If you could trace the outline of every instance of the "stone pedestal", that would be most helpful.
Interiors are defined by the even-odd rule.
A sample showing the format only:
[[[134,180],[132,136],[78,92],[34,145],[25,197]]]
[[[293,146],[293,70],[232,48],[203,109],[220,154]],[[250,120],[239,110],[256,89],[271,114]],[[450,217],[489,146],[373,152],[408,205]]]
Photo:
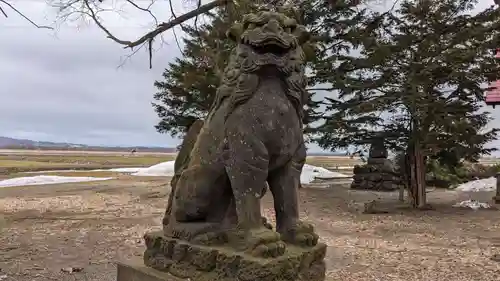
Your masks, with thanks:
[[[353,181],[351,185],[351,189],[363,190],[384,191],[393,191],[399,188],[397,184],[398,180],[399,179],[395,176],[393,167],[391,161],[385,158],[369,158],[366,165],[359,166],[355,166],[353,172]]]
[[[117,281],[185,281],[168,273],[159,271],[149,267],[145,266],[142,260],[135,260],[133,261],[121,262],[117,264]]]
[[[398,189],[398,178],[395,176],[393,163],[388,158],[388,152],[384,145],[384,140],[382,137],[378,137],[373,140],[370,148],[368,160],[366,165],[359,166],[355,166],[353,172],[353,181],[351,185],[351,189],[381,191],[393,191]]]
[[[180,280],[203,281],[323,281],[325,277],[325,265],[324,261],[327,245],[320,243],[313,247],[300,247],[288,245],[284,255],[274,258],[257,258],[241,252],[235,252],[232,248],[221,246],[211,246],[197,245],[184,241],[164,236],[162,232],[153,232],[145,235],[146,244],[147,248],[144,255],[144,266],[138,264],[119,264],[118,271],[118,281],[176,281]],[[140,276],[136,278],[132,276]]]
[[[118,281],[165,281],[169,280],[202,281],[322,281],[325,277],[325,263],[326,245],[317,243],[319,238],[312,225],[299,219],[297,193],[299,179],[298,164],[306,160],[306,150],[302,133],[303,127],[300,121],[302,114],[302,99],[307,83],[305,72],[306,63],[302,55],[302,47],[309,39],[306,28],[287,15],[293,7],[275,7],[246,15],[228,30],[228,35],[237,45],[232,51],[220,85],[217,90],[216,100],[202,126],[201,122],[194,124],[187,133],[175,162],[175,176],[171,183],[171,191],[163,222],[163,231],[145,234],[146,249],[142,266],[130,264],[120,264],[118,270]],[[272,179],[274,193],[275,213],[280,233],[272,230],[264,219],[260,225],[261,209],[259,201],[265,193],[267,179]],[[277,159],[284,157],[291,161],[271,163],[273,168],[269,170],[269,152]],[[287,96],[293,99],[293,103],[275,103],[277,96]],[[269,150],[262,143],[273,143],[273,150]],[[273,124],[279,131],[270,128],[267,124]],[[259,83],[263,79],[269,82]],[[290,87],[282,87],[283,83]],[[258,22],[259,26],[251,24]]]

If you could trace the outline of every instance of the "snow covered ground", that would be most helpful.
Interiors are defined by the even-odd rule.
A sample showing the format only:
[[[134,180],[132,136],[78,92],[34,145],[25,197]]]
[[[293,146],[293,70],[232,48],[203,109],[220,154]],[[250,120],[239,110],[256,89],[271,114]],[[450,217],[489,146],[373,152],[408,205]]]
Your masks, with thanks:
[[[74,177],[52,176],[37,175],[32,177],[24,177],[5,180],[0,182],[0,187],[14,186],[37,185],[63,183],[108,180],[113,178]],[[100,169],[90,171],[107,171],[123,173],[129,173],[134,176],[155,176],[170,177],[174,175],[174,161],[168,161],[145,168],[138,167],[128,168]],[[351,176],[336,172],[333,172],[321,167],[318,167],[306,164],[303,169],[300,180],[302,184],[308,184],[312,182],[317,178],[323,179],[340,178],[350,178]],[[64,170],[56,172],[74,172],[77,170]],[[38,173],[48,172],[50,171],[43,171]]]
[[[300,179],[302,184],[306,184],[311,183],[314,179],[319,178],[323,179],[338,178],[349,178],[350,176],[336,172],[333,172],[321,167],[312,166],[305,163]],[[169,161],[157,164],[148,168],[144,168],[136,170],[132,175],[137,176],[174,176],[174,161]]]
[[[496,190],[496,178],[494,177],[484,179],[476,180],[461,184],[461,185],[457,186],[455,190],[459,191],[470,192],[488,191],[492,191]]]
[[[476,200],[467,200],[460,202],[453,205],[453,207],[470,208],[474,210],[478,210],[478,209],[482,208],[486,209],[492,207],[487,203],[483,203]]]
[[[100,181],[109,180],[113,178],[107,178],[85,177],[74,177],[56,176],[52,176],[38,175],[40,176],[24,177],[14,178],[0,181],[0,187],[13,187],[18,186],[41,185],[55,184],[66,183],[87,182],[96,181]]]
[[[95,177],[75,177],[57,176],[38,175],[30,177],[22,177],[9,179],[0,181],[0,187],[6,187],[55,184],[98,181],[110,180],[110,177],[103,178]],[[133,176],[169,177],[174,175],[174,161],[168,161],[145,168],[138,167],[128,168],[100,169],[91,171],[108,171],[122,173],[127,173]],[[302,184],[310,184],[316,179],[352,178],[351,176],[336,172],[320,167],[305,164],[303,168],[300,180]],[[456,187],[452,192],[468,193],[485,192],[490,192],[496,190],[496,177],[489,178],[467,182]],[[476,200],[469,199],[455,204],[454,207],[470,208],[476,210],[482,208],[490,208],[489,204],[480,202]],[[56,172],[73,172],[76,170],[64,170]]]
[[[312,165],[305,164],[302,170],[302,171],[300,179],[301,184],[308,184],[312,182],[317,178],[323,179],[340,178],[350,178],[351,176],[336,172],[333,172],[321,167],[312,166]]]
[[[456,187],[455,190],[457,192],[469,193],[482,192],[491,192],[496,190],[496,178],[494,177],[484,179],[476,180],[464,183]],[[481,202],[474,200],[468,199],[470,200],[465,200],[454,205],[454,207],[469,208],[476,210],[482,208],[486,209],[492,207],[487,203]]]
[[[148,168],[144,168],[140,169],[131,175],[136,176],[165,176],[169,177],[174,175],[174,165],[175,161],[169,161],[161,163],[152,166]]]

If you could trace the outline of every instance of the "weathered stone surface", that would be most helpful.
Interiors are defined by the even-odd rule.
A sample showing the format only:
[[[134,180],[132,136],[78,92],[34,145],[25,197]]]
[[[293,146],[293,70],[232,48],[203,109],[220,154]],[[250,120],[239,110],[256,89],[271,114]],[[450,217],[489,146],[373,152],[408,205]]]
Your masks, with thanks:
[[[163,225],[168,225],[174,196],[178,180],[182,172],[189,163],[190,155],[192,149],[197,139],[197,137],[203,126],[204,122],[201,120],[196,120],[188,129],[184,138],[181,144],[181,148],[176,157],[174,165],[174,175],[171,180],[170,184],[171,190],[168,199],[166,211],[163,220]]]
[[[372,166],[377,170],[382,170],[387,172],[391,172],[394,171],[394,165],[391,160],[390,160],[386,158],[368,158],[367,163],[367,164]]]
[[[220,280],[227,281],[293,281],[298,280],[317,281],[324,280],[325,274],[324,258],[326,253],[326,245],[320,243],[312,247],[288,246],[284,255],[274,258],[257,258],[249,254],[235,251],[224,244],[212,246],[198,245],[164,236],[161,232],[145,234],[147,248],[144,255],[144,263],[148,266],[160,271],[169,273],[178,278],[188,278],[193,281],[216,281]]]
[[[120,262],[117,265],[117,281],[186,281],[176,277],[168,273],[156,270],[152,268],[145,266],[142,260],[132,260],[134,261]]]
[[[351,185],[351,189],[363,190],[386,191],[392,191],[398,189],[399,178],[395,176],[395,170],[392,162],[387,157],[387,150],[384,146],[383,139],[377,139],[372,144],[370,151],[370,155],[367,161],[367,164],[359,166],[355,166],[353,172],[353,181]]]
[[[369,151],[369,158],[387,158],[388,156],[388,152],[385,146],[384,142],[384,138],[380,137],[373,140]]]
[[[303,134],[303,106],[307,100],[305,69],[305,57],[301,47],[309,38],[304,26],[297,24],[296,20],[280,12],[262,11],[255,14],[245,15],[241,23],[235,23],[227,35],[238,43],[232,53],[212,107],[201,128],[188,133],[180,153],[182,164],[176,165],[174,191],[170,198],[163,222],[165,235],[173,238],[205,244],[224,229],[239,229],[225,233],[228,244],[236,250],[245,250],[256,256],[283,256],[286,246],[284,242],[289,244],[314,246],[319,239],[311,224],[300,221],[297,194],[301,170],[306,160],[306,150]],[[260,200],[268,187],[273,193],[277,222],[276,232],[262,223]],[[193,143],[193,136],[197,136]]]
[[[368,202],[356,202],[352,201],[348,203],[348,209],[350,212],[364,214],[385,214],[390,212],[390,207],[386,206],[380,202],[376,200],[372,200]]]
[[[162,233],[146,233],[145,238],[147,248],[144,254],[145,265],[176,277],[196,281],[291,281],[297,280],[319,281],[324,279],[326,245],[320,243],[312,225],[300,220],[297,190],[300,184],[300,174],[306,159],[306,150],[303,134],[303,107],[307,100],[305,69],[305,56],[301,46],[309,39],[306,30],[293,19],[280,12],[263,11],[244,16],[242,22],[234,24],[227,35],[238,44],[232,53],[213,104],[207,118],[194,124],[187,133],[175,164],[175,175],[171,182],[172,190],[165,213]],[[260,201],[267,189],[272,190],[276,216],[276,228],[271,227],[261,215]]]

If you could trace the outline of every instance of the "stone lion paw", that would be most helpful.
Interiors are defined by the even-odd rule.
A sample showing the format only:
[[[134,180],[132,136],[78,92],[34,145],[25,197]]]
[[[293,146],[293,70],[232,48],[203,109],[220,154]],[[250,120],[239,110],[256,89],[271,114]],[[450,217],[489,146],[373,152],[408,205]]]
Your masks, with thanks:
[[[206,233],[200,234],[194,237],[191,241],[192,242],[197,244],[206,245],[211,245],[221,243],[225,241],[224,236],[223,234],[214,232],[208,232]]]
[[[297,234],[294,240],[295,243],[294,244],[301,246],[312,247],[316,245],[317,245],[319,237],[316,233],[300,233],[302,234]]]
[[[314,231],[314,227],[310,224],[302,221],[298,221],[292,225],[282,233],[283,240],[288,243],[300,246],[308,247],[312,247],[317,245],[319,237]]]
[[[268,230],[272,230],[273,228],[273,226],[269,223],[268,222],[266,217],[262,217],[262,222],[265,228],[270,229]]]
[[[247,248],[247,252],[256,257],[262,257],[266,258],[271,257],[276,257],[280,256],[284,254],[286,249],[286,245],[281,239],[280,234],[270,229],[262,227],[264,228],[254,229],[256,230],[250,230],[246,238],[246,242],[249,247]]]
[[[251,251],[251,256],[262,257],[267,258],[278,257],[284,254],[286,249],[286,245],[285,243],[281,241],[277,241],[277,242],[265,244],[261,244]]]

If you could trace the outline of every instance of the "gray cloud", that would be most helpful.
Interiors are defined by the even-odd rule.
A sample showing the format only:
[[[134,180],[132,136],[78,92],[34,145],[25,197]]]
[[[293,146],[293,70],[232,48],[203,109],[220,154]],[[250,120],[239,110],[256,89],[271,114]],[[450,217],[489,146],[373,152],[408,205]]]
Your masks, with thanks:
[[[164,36],[168,43],[154,54],[153,69],[148,68],[147,52],[140,51],[135,55],[121,68],[117,69],[122,57],[130,53],[117,44],[108,39],[102,31],[91,25],[78,28],[74,24],[61,26],[56,34],[35,28],[19,17],[12,14],[0,28],[0,134],[6,136],[43,140],[105,145],[150,145],[173,146],[179,142],[167,135],[158,134],[153,127],[158,120],[150,105],[155,88],[152,83],[161,77],[162,72],[167,63],[180,54],[170,32]],[[146,14],[135,11],[127,13],[127,19],[121,19],[113,15],[105,18],[108,26],[121,37],[132,40],[149,29],[142,23],[151,21]],[[54,19],[53,12],[47,9],[43,1],[24,1],[15,5],[39,23],[46,23],[45,17]],[[391,7],[387,3],[392,1],[379,0],[372,3],[371,7],[378,5],[382,10]],[[169,18],[167,6],[155,8],[155,11],[164,11],[158,18],[166,20]],[[500,109],[492,110],[496,117],[492,124],[500,122]],[[481,9],[492,4],[490,0],[480,0]],[[177,11],[182,12],[181,1],[176,1]],[[311,149],[315,151],[320,149],[312,144]],[[500,141],[493,144],[500,147]]]
[[[179,141],[166,135],[159,135],[153,127],[158,120],[151,106],[152,96],[155,91],[152,83],[161,77],[162,72],[167,63],[180,53],[174,42],[164,46],[154,54],[153,69],[148,68],[148,54],[141,50],[117,70],[125,55],[131,53],[107,38],[101,31],[91,26],[80,29],[64,26],[55,33],[33,28],[20,19],[12,18],[9,26],[0,28],[0,36],[2,43],[0,49],[0,135],[52,141],[64,141],[91,144],[120,145],[175,145]],[[147,31],[147,28],[129,27],[120,29],[116,32],[128,34],[127,38],[133,38]],[[20,8],[28,14],[36,10],[38,4],[30,7],[24,1]]]

